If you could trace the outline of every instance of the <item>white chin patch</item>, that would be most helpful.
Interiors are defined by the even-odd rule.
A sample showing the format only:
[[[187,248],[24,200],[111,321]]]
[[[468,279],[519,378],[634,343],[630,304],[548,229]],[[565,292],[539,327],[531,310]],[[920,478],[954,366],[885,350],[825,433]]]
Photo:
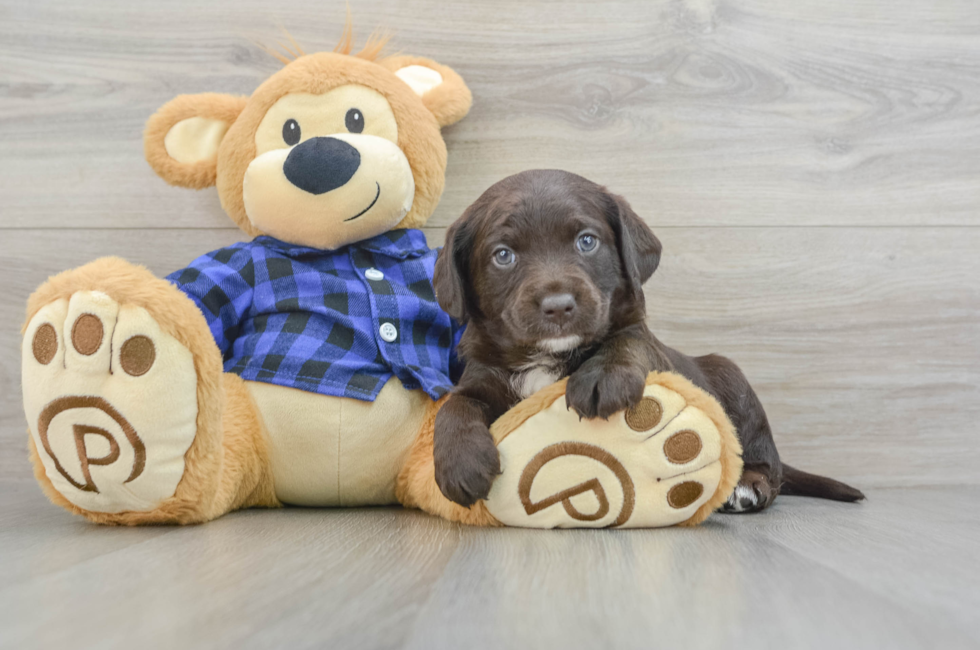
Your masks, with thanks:
[[[537,345],[542,350],[553,353],[565,352],[575,348],[582,342],[582,338],[577,335],[544,339],[538,341]]]

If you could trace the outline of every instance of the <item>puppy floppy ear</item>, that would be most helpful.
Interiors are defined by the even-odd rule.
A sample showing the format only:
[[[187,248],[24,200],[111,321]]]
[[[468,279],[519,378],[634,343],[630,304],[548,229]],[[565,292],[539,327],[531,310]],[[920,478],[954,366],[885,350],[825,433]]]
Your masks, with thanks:
[[[472,103],[472,95],[462,78],[450,68],[425,58],[409,56],[396,56],[383,59],[379,63],[393,72],[419,96],[426,107],[435,117],[441,127],[452,124],[462,119],[468,112]]]
[[[194,95],[181,95],[166,103],[148,120],[144,134],[144,145],[145,157],[155,172],[171,185],[200,189],[214,185],[217,173],[217,155],[219,146],[227,131],[244,108],[247,98],[215,93],[206,93]]]
[[[611,205],[607,217],[610,225],[615,233],[624,273],[635,293],[641,291],[642,284],[646,282],[659,265],[662,249],[661,243],[649,227],[632,209],[628,202],[622,196],[608,194]]]
[[[473,237],[470,225],[465,219],[465,215],[457,221],[447,230],[446,242],[439,254],[434,269],[433,285],[438,303],[451,317],[464,324],[470,316],[468,282],[469,271],[468,264],[472,253]]]

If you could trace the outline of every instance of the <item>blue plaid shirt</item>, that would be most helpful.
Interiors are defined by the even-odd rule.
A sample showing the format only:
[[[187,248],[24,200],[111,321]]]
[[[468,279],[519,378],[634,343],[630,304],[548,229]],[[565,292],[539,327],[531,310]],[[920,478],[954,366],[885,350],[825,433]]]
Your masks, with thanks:
[[[167,278],[198,304],[224,357],[224,369],[249,379],[325,394],[373,401],[393,374],[409,389],[420,388],[435,400],[449,390],[458,371],[455,352],[461,330],[437,304],[431,282],[438,251],[429,249],[421,230],[396,230],[332,251],[297,246],[264,236],[206,254]]]

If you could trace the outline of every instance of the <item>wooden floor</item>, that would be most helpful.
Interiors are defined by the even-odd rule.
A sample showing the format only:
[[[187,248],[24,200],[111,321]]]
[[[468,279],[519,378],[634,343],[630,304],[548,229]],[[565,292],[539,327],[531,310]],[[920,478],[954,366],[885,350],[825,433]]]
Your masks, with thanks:
[[[344,648],[495,649],[508,648],[679,648],[950,649],[980,647],[976,616],[980,606],[979,487],[871,490],[866,504],[846,505],[784,496],[767,514],[715,516],[699,529],[643,531],[563,531],[485,530],[466,528],[403,509],[246,511],[195,528],[102,529],[47,505],[33,482],[7,482],[0,487],[0,648]]]
[[[716,518],[697,531],[535,533],[469,530],[400,510],[247,512],[199,528],[120,530],[90,527],[45,502],[31,481],[20,392],[20,329],[27,295],[50,274],[106,254],[120,255],[165,275],[207,251],[243,238],[221,211],[215,192],[174,190],[155,177],[142,158],[141,132],[148,115],[176,94],[212,91],[248,94],[279,65],[252,42],[273,45],[282,22],[307,50],[332,49],[342,30],[344,2],[243,0],[0,0],[0,276],[5,284],[0,311],[0,647],[561,647],[715,648],[976,647],[980,575],[977,558],[980,443],[980,13],[975,0],[533,0],[350,0],[361,42],[376,24],[395,30],[393,49],[434,58],[459,70],[475,94],[472,114],[445,133],[450,154],[445,195],[426,231],[434,246],[461,211],[492,183],[523,168],[560,167],[581,173],[626,196],[665,243],[662,267],[646,286],[651,324],[665,342],[693,354],[719,351],[736,359],[762,396],[785,460],[847,480],[870,492],[870,503],[853,507],[786,498],[765,516]]]

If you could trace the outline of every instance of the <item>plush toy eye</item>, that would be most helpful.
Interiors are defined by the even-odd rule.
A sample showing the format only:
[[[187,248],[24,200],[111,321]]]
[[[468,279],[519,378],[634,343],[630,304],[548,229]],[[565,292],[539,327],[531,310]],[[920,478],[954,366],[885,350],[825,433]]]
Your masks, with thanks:
[[[354,133],[361,133],[364,128],[364,118],[360,110],[352,107],[346,114],[345,119],[345,125],[349,132]]]
[[[493,262],[499,267],[506,267],[512,265],[516,260],[516,255],[511,249],[504,247],[500,247],[493,253]]]
[[[584,233],[578,237],[576,244],[577,248],[584,253],[588,253],[593,251],[599,246],[599,239],[595,235],[588,233]]]
[[[294,119],[289,119],[283,124],[282,136],[285,143],[291,146],[297,144],[301,138],[301,130],[298,122]]]

